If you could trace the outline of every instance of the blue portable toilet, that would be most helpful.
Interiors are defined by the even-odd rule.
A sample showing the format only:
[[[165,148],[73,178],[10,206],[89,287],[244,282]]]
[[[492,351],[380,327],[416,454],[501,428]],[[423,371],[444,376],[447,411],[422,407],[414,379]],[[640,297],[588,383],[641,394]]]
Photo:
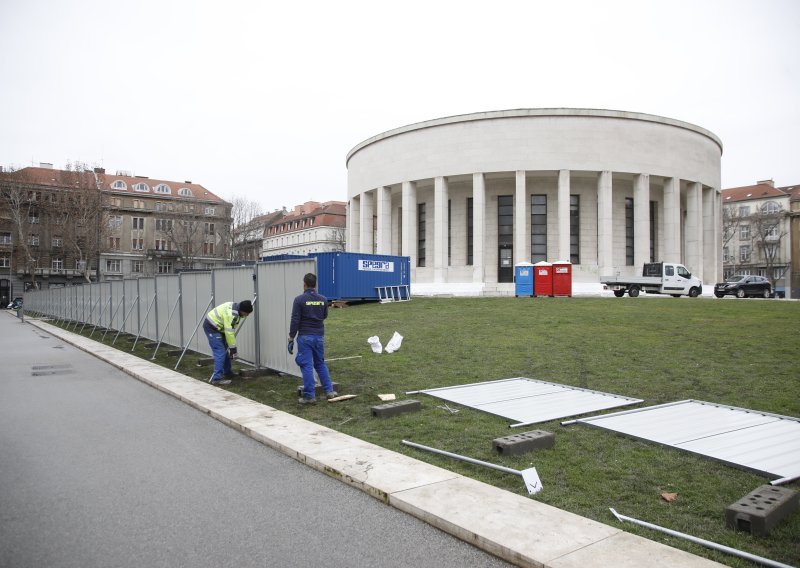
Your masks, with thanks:
[[[534,296],[534,282],[533,263],[521,262],[515,265],[515,297],[526,296],[530,297]]]

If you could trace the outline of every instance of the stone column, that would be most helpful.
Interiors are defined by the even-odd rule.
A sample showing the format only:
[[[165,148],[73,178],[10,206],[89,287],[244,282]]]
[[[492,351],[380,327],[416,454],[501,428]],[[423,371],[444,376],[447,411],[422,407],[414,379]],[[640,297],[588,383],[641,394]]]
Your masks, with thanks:
[[[484,253],[485,205],[486,196],[485,185],[485,179],[483,173],[473,173],[473,283],[483,283],[485,279]]]
[[[687,267],[691,272],[699,274],[702,270],[702,236],[701,232],[702,214],[702,206],[701,195],[702,185],[698,182],[693,182],[689,184],[687,195],[686,249],[686,263]]]
[[[650,198],[649,183],[649,174],[638,174],[634,180],[634,265],[637,272],[641,268],[643,264],[650,261],[650,209],[649,202]]]
[[[410,277],[413,282],[416,275],[417,253],[417,196],[416,183],[408,181],[402,183],[402,206],[403,210],[402,217],[402,250],[401,255],[410,257]]]
[[[613,215],[612,198],[613,194],[612,187],[612,171],[601,171],[598,178],[598,185],[597,189],[598,195],[598,230],[597,243],[598,271],[600,277],[612,276],[614,272],[613,265]]]
[[[548,259],[548,261],[557,260],[569,261],[571,257],[570,254],[570,170],[560,170],[558,180],[557,212],[558,226],[558,258],[554,259]]]
[[[530,262],[530,254],[529,249],[530,237],[526,235],[526,215],[527,211],[526,206],[527,199],[526,182],[526,172],[523,170],[517,170],[516,175],[514,209],[514,263],[525,262]]]
[[[434,257],[433,261],[434,271],[434,283],[441,283],[446,281],[448,262],[448,183],[445,177],[439,176],[434,179]]]
[[[374,250],[374,198],[372,192],[365,192],[361,194],[360,215],[360,227],[359,238],[360,252],[372,254]]]
[[[703,261],[697,275],[703,282],[713,285],[717,280],[716,268],[718,264],[718,257],[721,246],[720,239],[721,232],[717,232],[717,204],[720,200],[714,188],[702,188],[702,206],[703,220],[702,225]]]
[[[376,195],[377,221],[377,232],[376,253],[383,255],[391,255],[391,189],[382,185],[375,190]]]
[[[360,245],[361,208],[361,194],[350,199],[350,213],[347,219],[348,225],[347,250],[353,252],[362,252]]]
[[[681,218],[680,195],[680,180],[676,178],[666,178],[664,182],[664,225],[663,229],[664,239],[663,254],[661,260],[665,262],[681,263]]]

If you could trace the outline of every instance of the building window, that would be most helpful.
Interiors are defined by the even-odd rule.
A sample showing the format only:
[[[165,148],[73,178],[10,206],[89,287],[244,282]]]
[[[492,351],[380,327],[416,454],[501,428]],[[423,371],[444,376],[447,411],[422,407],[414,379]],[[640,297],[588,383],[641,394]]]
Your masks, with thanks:
[[[771,201],[764,204],[761,209],[763,214],[774,214],[779,212],[781,208],[776,202]]]
[[[773,261],[777,258],[778,248],[777,244],[772,243],[770,244],[766,244],[764,248],[764,254],[767,260]]]
[[[214,235],[215,233],[215,224],[213,223],[205,223],[204,226],[204,234],[209,235]]]
[[[115,189],[123,190],[127,190],[127,186],[125,182],[121,180],[115,180],[112,185],[112,188]]]
[[[155,211],[159,212],[164,211],[166,210],[164,203],[160,202],[156,202],[154,207]]]
[[[108,223],[109,229],[114,230],[120,228],[122,225],[122,217],[117,215],[111,215],[108,219]]]
[[[51,241],[51,244],[53,248],[59,248],[63,246],[63,239],[60,237],[53,237]]]
[[[206,215],[212,216],[215,215],[215,208],[213,207],[205,207],[204,212],[205,216]]]
[[[149,186],[143,182],[139,182],[133,186],[135,192],[149,192]]]
[[[575,265],[580,264],[580,195],[570,195],[570,262]]]
[[[192,197],[193,195],[192,191],[188,188],[183,187],[185,188],[180,188],[178,191],[178,195],[186,197]]]
[[[118,237],[109,237],[109,248],[112,250],[120,250],[120,238]]]
[[[107,259],[106,262],[106,272],[113,273],[121,273],[121,261],[118,259]]]
[[[168,185],[161,183],[163,184],[158,184],[154,189],[155,193],[166,194],[171,194],[171,189]]]
[[[172,230],[172,219],[156,219],[156,227],[155,227],[157,231],[164,231],[164,232]]]
[[[740,262],[749,262],[751,254],[751,249],[749,245],[742,245],[740,248]]]
[[[473,256],[474,252],[473,243],[474,236],[473,213],[473,198],[467,198],[467,219],[466,223],[467,227],[467,258],[466,265],[473,265]]]
[[[729,251],[729,247],[725,246],[724,248],[723,246],[723,263],[728,263],[730,258]]]
[[[39,244],[39,235],[33,234],[31,234],[28,241],[29,245],[34,246],[38,246]]]
[[[11,245],[12,243],[12,234],[9,232],[2,232],[4,233],[0,233],[0,245]]]
[[[144,271],[144,261],[140,260],[133,260],[132,263],[132,272],[135,273],[143,273]]]
[[[655,262],[657,257],[656,243],[657,241],[657,202],[651,200],[650,205],[650,262]]]
[[[425,267],[426,255],[426,231],[425,208],[426,203],[418,204],[418,216],[417,220],[418,230],[417,265],[419,267]]]
[[[140,217],[133,217],[132,220],[132,228],[136,230],[142,230],[145,228],[144,225],[145,219]]]
[[[63,270],[63,259],[59,257],[54,257],[51,261],[51,267],[53,271],[60,272]]]
[[[172,272],[172,261],[159,261],[157,264],[157,270],[159,274],[167,274]]]
[[[626,264],[628,266],[634,266],[634,200],[631,198],[625,198],[625,242]]]
[[[0,256],[0,268],[10,268],[10,258],[6,256]]]
[[[740,240],[745,241],[750,240],[750,225],[741,225],[740,228]]]
[[[144,209],[145,205],[143,200],[134,199],[133,202],[133,207],[136,209]]]
[[[213,255],[214,253],[214,243],[203,243],[203,254],[208,255]]]
[[[739,217],[741,218],[745,218],[749,216],[749,212],[750,210],[749,206],[743,205],[739,207]]]
[[[535,263],[543,261],[547,261],[547,196],[543,194],[533,194],[531,197],[531,262]]]
[[[111,201],[111,205],[118,208],[122,206],[122,200],[119,198],[113,198],[109,201]]]
[[[132,241],[131,249],[134,250],[143,250],[143,239],[141,238],[133,238]]]
[[[34,224],[38,224],[40,220],[39,217],[39,213],[37,212],[31,212],[29,218],[29,223]]]
[[[772,225],[767,228],[766,234],[766,238],[771,239],[777,239],[779,235],[778,226],[779,225]]]

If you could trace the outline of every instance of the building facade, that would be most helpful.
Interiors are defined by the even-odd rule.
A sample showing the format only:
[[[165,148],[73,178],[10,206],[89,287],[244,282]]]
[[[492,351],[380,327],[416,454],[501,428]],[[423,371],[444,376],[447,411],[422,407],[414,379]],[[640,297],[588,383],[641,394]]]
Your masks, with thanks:
[[[187,269],[207,269],[223,265],[230,257],[230,205],[198,184],[154,179],[120,173],[109,175],[102,168],[76,171],[54,169],[48,165],[3,173],[0,177],[0,193],[6,213],[0,220],[0,264],[18,286],[39,288],[178,272]]]
[[[722,241],[723,273],[726,278],[735,274],[763,276],[769,278],[778,296],[795,297],[791,292],[792,262],[793,253],[792,248],[791,200],[793,187],[775,187],[773,180],[762,180],[753,185],[722,190],[723,215]]]
[[[604,276],[638,274],[645,261],[681,262],[708,284],[721,277],[720,239],[721,229],[720,172],[722,144],[716,136],[703,128],[672,119],[638,113],[584,109],[522,109],[455,116],[414,124],[379,134],[355,146],[348,155],[347,251],[410,256],[415,290],[463,287],[475,293],[503,293],[512,290],[513,268],[518,262],[571,261],[575,282],[599,283]]]
[[[234,227],[233,244],[233,251],[232,260],[235,262],[255,263],[261,259],[264,246],[264,240],[270,227],[279,223],[288,213],[284,210],[276,210],[274,212],[257,216],[248,222],[239,227]]]
[[[298,206],[268,226],[264,235],[262,257],[290,254],[295,255],[304,255],[314,252],[331,252],[344,251],[346,243],[346,203],[338,201],[318,202],[310,201]]]

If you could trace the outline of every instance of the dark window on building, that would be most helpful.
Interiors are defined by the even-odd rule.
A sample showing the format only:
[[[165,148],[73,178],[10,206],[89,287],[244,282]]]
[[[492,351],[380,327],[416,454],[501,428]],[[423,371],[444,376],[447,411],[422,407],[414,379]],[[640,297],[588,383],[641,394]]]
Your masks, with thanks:
[[[502,244],[513,245],[513,196],[498,196],[498,244]]]
[[[634,202],[632,198],[625,198],[625,235],[626,265],[630,266],[634,266]]]
[[[650,226],[650,262],[655,262],[657,257],[656,243],[657,241],[657,202],[653,201],[650,201],[650,220],[649,218]]]
[[[580,195],[570,195],[570,262],[574,265],[580,264]]]
[[[547,260],[547,196],[535,194],[531,196],[531,262],[534,263]]]
[[[426,231],[425,208],[425,203],[418,204],[418,215],[417,219],[418,237],[417,264],[418,267],[425,267],[426,255]]]
[[[474,235],[473,214],[473,198],[467,198],[467,223],[466,221],[467,229],[467,258],[466,265],[473,265],[473,239]]]

